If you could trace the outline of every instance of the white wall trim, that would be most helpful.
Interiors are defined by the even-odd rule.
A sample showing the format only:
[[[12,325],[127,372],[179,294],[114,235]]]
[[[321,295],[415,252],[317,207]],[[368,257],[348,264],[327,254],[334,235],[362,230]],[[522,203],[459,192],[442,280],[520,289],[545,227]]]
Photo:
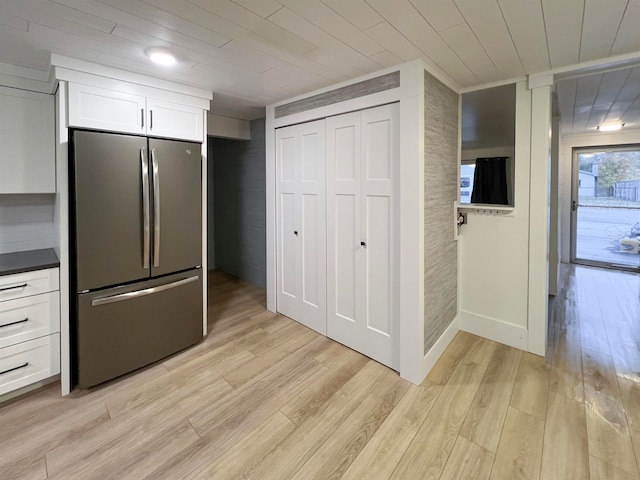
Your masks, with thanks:
[[[399,237],[400,257],[400,332],[399,339],[400,361],[400,376],[416,384],[420,384],[426,374],[421,368],[421,361],[424,356],[424,181],[424,110],[425,106],[424,91],[424,65],[420,63],[405,64],[401,71],[401,89],[404,95],[400,100],[400,231]]]
[[[201,258],[202,262],[201,269],[203,293],[203,337],[206,337],[208,325],[208,232],[208,216],[207,212],[208,206],[208,192],[207,188],[208,182],[208,145],[206,133],[207,131],[207,111],[203,110],[200,115],[203,115],[203,125],[204,139],[201,146],[202,164],[201,166],[202,170],[202,213],[202,251]]]
[[[527,351],[528,346],[528,333],[527,328],[513,324],[507,323],[497,319],[484,316],[461,310],[458,317],[457,326],[460,330],[476,335],[516,348]]]
[[[68,143],[67,112],[67,82],[61,81],[58,85],[58,89],[56,93],[56,130],[55,134],[56,148],[56,203],[54,212],[59,242],[55,249],[57,255],[59,259],[60,328],[60,367],[61,391],[62,395],[70,394],[70,376],[71,372],[70,357],[70,291],[69,280],[70,276],[69,241],[69,212]]]
[[[529,251],[528,328],[529,334],[527,351],[544,356],[546,351],[548,314],[549,272],[550,190],[551,132],[552,128],[551,103],[552,90],[550,84],[532,89],[531,114],[531,143],[529,225]]]
[[[266,188],[266,287],[267,309],[273,312],[277,312],[276,297],[276,265],[277,253],[276,230],[276,165],[275,138],[276,132],[274,124],[274,114],[275,106],[266,106],[265,134],[265,166],[266,170],[265,174]]]
[[[459,320],[457,316],[436,341],[429,351],[424,355],[420,364],[418,374],[423,380],[428,374],[451,342],[459,330]]]

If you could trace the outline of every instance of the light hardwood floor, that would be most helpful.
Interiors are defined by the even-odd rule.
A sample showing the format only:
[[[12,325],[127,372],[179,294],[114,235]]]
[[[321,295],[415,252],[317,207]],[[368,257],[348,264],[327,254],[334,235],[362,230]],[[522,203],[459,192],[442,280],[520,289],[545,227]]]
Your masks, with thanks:
[[[443,479],[639,480],[640,445],[640,278],[635,275],[584,267],[563,266],[564,290],[551,303],[550,347],[547,360],[460,331],[421,387],[409,384],[392,371],[282,316],[266,312],[264,291],[218,273],[211,274],[209,337],[201,344],[142,371],[94,389],[61,398],[56,383],[0,407],[0,479],[208,479]]]

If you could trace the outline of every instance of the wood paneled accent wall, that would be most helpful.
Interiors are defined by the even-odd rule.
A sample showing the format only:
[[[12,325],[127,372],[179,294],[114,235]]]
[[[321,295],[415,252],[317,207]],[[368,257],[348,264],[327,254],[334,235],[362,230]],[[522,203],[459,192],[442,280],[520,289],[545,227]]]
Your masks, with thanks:
[[[457,246],[454,240],[453,223],[453,205],[457,197],[459,177],[457,157],[458,153],[458,95],[431,75],[426,70],[424,74],[425,122],[424,140],[425,172],[424,184],[425,238],[424,300],[425,308],[424,353],[428,352],[433,345],[455,318],[457,314]]]

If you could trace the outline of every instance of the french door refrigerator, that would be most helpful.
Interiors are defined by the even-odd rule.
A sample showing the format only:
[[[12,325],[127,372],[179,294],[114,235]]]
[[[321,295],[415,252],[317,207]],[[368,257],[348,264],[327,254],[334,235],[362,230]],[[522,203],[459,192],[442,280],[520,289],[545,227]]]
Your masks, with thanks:
[[[72,132],[70,153],[71,199],[71,236],[72,263],[71,285],[76,294],[75,311],[75,359],[77,384],[82,388],[93,386],[158,360],[198,342],[203,337],[202,274],[201,270],[202,240],[201,144],[134,136],[76,130]]]

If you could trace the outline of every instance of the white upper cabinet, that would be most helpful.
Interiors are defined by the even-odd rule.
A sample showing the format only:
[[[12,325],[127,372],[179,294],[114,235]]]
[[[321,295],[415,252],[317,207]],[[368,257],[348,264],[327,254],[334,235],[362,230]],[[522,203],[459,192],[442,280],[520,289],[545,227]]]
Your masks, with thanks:
[[[203,110],[195,107],[168,102],[153,98],[147,98],[146,102],[148,122],[147,123],[147,134],[151,136],[175,138],[197,141],[202,141],[203,137]]]
[[[199,108],[149,97],[71,82],[69,86],[69,127],[77,127],[178,139],[202,142],[204,137],[203,124],[204,111]]]
[[[10,88],[0,87],[0,194],[29,193],[56,193],[55,177],[55,158],[54,97],[50,95]]]
[[[145,134],[145,114],[146,100],[144,96],[135,95],[82,84],[69,83],[69,126],[138,134]]]

